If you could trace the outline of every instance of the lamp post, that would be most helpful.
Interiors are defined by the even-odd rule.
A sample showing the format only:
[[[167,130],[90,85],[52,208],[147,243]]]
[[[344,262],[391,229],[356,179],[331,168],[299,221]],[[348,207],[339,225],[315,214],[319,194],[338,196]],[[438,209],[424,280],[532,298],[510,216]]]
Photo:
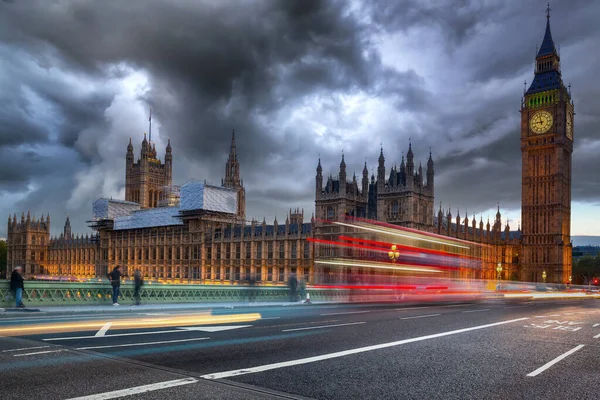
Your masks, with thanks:
[[[542,277],[543,283],[546,283],[547,274],[546,271],[543,271],[542,273]]]
[[[400,254],[400,253],[398,250],[396,245],[392,245],[390,250],[388,253],[389,257],[392,262],[394,262],[399,258]]]

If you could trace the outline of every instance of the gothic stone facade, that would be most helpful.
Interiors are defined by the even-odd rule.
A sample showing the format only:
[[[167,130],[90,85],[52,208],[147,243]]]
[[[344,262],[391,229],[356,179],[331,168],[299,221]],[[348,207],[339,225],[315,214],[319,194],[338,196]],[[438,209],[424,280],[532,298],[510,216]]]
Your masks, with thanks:
[[[256,280],[263,284],[283,284],[292,272],[308,280],[312,279],[313,246],[306,239],[312,235],[313,221],[306,221],[302,210],[291,210],[284,224],[252,221],[247,225],[243,219],[245,212],[245,192],[241,178],[234,137],[233,136],[223,186],[236,191],[237,213],[223,213],[203,211],[182,215],[172,225],[139,227],[134,229],[116,229],[109,223],[92,222],[96,234],[83,236],[72,234],[68,217],[63,233],[58,237],[50,238],[50,216],[37,220],[29,215],[21,217],[21,222],[17,222],[16,215],[8,219],[8,268],[10,273],[17,265],[23,266],[27,276],[42,275],[66,275],[81,278],[104,277],[115,265],[121,265],[127,275],[139,268],[146,278],[164,281],[229,284],[244,281],[248,275],[254,275]],[[163,181],[158,182],[159,178],[150,185],[142,186],[140,175],[130,174],[132,164],[141,170],[145,164],[156,160],[156,171],[171,169],[172,154],[170,143],[161,170],[153,148],[144,137],[141,158],[136,165],[132,163],[133,146],[128,144],[126,162],[126,181],[135,183],[130,191],[129,201],[122,203],[133,204],[130,199],[140,199],[139,206],[143,209],[156,208],[160,199],[159,189],[164,184],[170,184],[170,171]]]

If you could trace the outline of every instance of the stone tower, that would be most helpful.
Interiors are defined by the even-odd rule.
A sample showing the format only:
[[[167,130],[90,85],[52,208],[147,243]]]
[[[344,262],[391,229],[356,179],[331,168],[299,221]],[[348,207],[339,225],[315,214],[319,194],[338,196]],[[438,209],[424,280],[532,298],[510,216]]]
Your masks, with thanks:
[[[26,218],[24,213],[18,223],[16,213],[12,219],[8,217],[7,258],[7,276],[9,276],[16,266],[21,266],[25,275],[33,274],[46,273],[44,265],[47,260],[47,248],[50,238],[50,216],[44,217],[37,219],[28,212]]]
[[[563,84],[560,65],[560,58],[552,38],[550,27],[550,11],[548,7],[545,35],[536,57],[535,75],[533,81],[524,94],[521,110],[522,188],[522,218],[523,252],[522,256],[523,280],[538,282],[543,282],[545,276],[547,282],[565,283],[570,279],[572,246],[570,240],[571,198],[571,157],[573,149],[573,125],[574,107],[569,90]]]
[[[232,135],[229,157],[226,163],[225,173],[225,177],[222,181],[222,186],[236,189],[237,195],[237,215],[240,219],[245,220],[245,189],[243,185],[243,181],[240,176],[239,162],[237,158],[235,139],[235,133],[233,130]]]
[[[126,160],[126,187],[125,200],[138,203],[143,208],[151,208],[158,207],[160,200],[164,198],[165,194],[165,187],[172,186],[172,152],[170,140],[166,148],[165,159],[164,163],[158,158],[154,144],[147,140],[145,133],[142,143],[140,157],[137,162],[134,162],[134,153],[131,138],[127,147]]]

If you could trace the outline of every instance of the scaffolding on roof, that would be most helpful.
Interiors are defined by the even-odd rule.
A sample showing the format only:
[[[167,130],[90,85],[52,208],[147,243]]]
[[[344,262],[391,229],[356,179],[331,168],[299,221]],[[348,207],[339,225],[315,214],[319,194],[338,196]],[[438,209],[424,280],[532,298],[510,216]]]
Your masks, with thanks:
[[[159,207],[175,207],[180,205],[180,201],[181,197],[180,191],[181,187],[174,185],[170,185],[162,187],[161,194],[158,204]]]

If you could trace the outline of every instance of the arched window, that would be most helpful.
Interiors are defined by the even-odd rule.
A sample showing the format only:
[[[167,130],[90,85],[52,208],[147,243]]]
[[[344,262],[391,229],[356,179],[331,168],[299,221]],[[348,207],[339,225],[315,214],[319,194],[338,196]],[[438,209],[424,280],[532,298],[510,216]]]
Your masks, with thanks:
[[[396,218],[398,216],[399,210],[399,204],[398,200],[394,200],[392,203],[391,211],[392,217]]]

